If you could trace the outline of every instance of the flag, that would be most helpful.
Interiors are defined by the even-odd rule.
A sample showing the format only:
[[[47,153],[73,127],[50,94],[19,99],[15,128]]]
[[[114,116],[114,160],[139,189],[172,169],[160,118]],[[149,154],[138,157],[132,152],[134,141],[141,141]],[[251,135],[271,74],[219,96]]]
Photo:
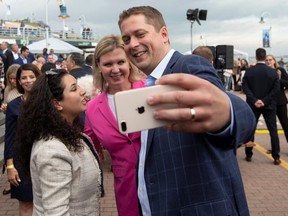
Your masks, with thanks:
[[[270,46],[270,29],[263,29],[262,39],[263,43],[263,48],[269,48]]]

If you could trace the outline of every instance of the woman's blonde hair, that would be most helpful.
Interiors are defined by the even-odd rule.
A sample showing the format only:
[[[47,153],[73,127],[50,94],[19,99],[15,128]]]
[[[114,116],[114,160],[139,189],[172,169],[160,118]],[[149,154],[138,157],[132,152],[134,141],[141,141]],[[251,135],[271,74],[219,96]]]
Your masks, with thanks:
[[[96,88],[97,88],[103,91],[107,91],[108,85],[102,74],[101,70],[100,72],[99,64],[101,56],[113,51],[114,49],[119,48],[123,49],[124,51],[124,44],[120,36],[112,35],[107,35],[102,38],[98,43],[95,48],[95,50],[93,58],[93,71],[95,82]],[[132,64],[132,63],[127,56],[127,59],[130,66],[130,73],[128,79],[130,82],[134,82],[140,80],[142,76],[142,75],[136,66]]]
[[[6,74],[6,78],[7,82],[6,85],[7,89],[12,90],[14,88],[11,83],[9,79],[9,76],[14,73],[16,76],[17,72],[18,68],[19,70],[20,65],[18,64],[12,64],[12,65],[8,67]]]
[[[275,63],[274,62],[274,67],[276,70],[279,66],[279,65],[275,58],[272,54],[267,54],[265,59],[270,56],[274,61]]]

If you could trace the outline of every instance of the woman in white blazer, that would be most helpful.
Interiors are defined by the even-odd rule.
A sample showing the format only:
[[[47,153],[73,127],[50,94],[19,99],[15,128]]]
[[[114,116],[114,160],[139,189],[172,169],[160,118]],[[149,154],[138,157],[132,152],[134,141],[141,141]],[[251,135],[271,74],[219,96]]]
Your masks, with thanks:
[[[18,129],[16,135],[16,144],[20,157],[27,174],[31,174],[33,193],[33,215],[100,215],[101,177],[98,156],[88,137],[81,133],[82,129],[78,119],[80,113],[86,110],[85,91],[77,85],[76,79],[64,70],[60,69],[41,75],[31,91],[31,95],[23,105],[20,116]]]

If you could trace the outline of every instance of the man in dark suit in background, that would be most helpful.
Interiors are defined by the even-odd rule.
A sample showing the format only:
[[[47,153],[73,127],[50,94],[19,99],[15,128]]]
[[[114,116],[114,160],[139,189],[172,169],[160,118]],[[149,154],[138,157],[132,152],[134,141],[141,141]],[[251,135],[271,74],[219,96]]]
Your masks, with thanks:
[[[183,215],[235,215],[248,216],[249,212],[238,165],[235,153],[239,145],[251,139],[255,125],[255,118],[250,108],[241,98],[224,91],[222,84],[213,67],[206,59],[195,55],[183,55],[170,48],[170,44],[167,27],[161,13],[157,10],[149,6],[132,7],[121,13],[118,22],[124,44],[124,48],[131,61],[145,74],[158,80],[156,84],[175,85],[185,90],[152,95],[147,99],[147,103],[151,105],[172,103],[177,104],[179,108],[157,110],[154,114],[154,118],[173,122],[166,127],[141,131],[141,149],[139,155],[138,178],[138,195],[143,215],[164,215],[168,216]]]
[[[28,47],[24,46],[22,46],[20,50],[20,54],[19,58],[14,61],[14,63],[21,65],[29,63],[32,63],[33,61],[29,56],[29,54],[30,52]]]
[[[5,41],[4,40],[1,44],[1,54],[2,52],[1,56],[4,64],[4,84],[6,85],[7,82],[6,77],[6,73],[8,69],[13,63],[14,60],[12,51],[9,48],[9,43]]]
[[[92,70],[93,58],[93,54],[89,54],[85,59],[85,63],[83,67],[84,71],[87,71],[85,72],[89,75],[92,75]]]
[[[257,62],[255,66],[248,68],[243,78],[243,82],[242,87],[246,95],[246,101],[249,105],[254,113],[257,123],[261,113],[264,118],[271,137],[272,156],[274,160],[274,164],[278,166],[281,162],[280,157],[280,148],[276,122],[276,96],[280,88],[280,84],[278,76],[276,70],[269,67],[265,64],[266,50],[262,48],[258,48],[256,51],[256,58]],[[246,159],[247,161],[251,161],[253,153],[253,147],[245,147]],[[252,140],[254,142],[254,136]]]
[[[2,52],[6,57],[4,64],[5,64],[5,75],[6,73],[6,72],[8,68],[8,67],[12,65],[14,60],[12,51],[9,48],[9,43],[5,41],[3,41],[1,46],[2,50]]]
[[[88,73],[83,69],[84,63],[84,58],[82,54],[76,52],[72,52],[68,55],[67,60],[67,68],[70,74],[76,78],[76,79],[86,75]]]

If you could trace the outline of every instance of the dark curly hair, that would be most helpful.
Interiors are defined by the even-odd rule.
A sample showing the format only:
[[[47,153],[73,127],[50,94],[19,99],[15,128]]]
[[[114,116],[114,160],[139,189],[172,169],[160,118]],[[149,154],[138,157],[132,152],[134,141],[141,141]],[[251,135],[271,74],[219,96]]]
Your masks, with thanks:
[[[70,151],[78,152],[84,150],[80,140],[82,136],[81,132],[83,127],[79,119],[75,119],[72,126],[66,121],[55,107],[53,101],[55,100],[60,101],[64,99],[63,92],[65,87],[62,82],[64,76],[69,75],[64,69],[59,69],[40,75],[34,84],[27,99],[22,105],[17,125],[16,140],[15,145],[17,154],[25,172],[28,174],[30,173],[30,157],[33,143],[41,139],[49,140],[53,137],[57,138],[65,144]]]

